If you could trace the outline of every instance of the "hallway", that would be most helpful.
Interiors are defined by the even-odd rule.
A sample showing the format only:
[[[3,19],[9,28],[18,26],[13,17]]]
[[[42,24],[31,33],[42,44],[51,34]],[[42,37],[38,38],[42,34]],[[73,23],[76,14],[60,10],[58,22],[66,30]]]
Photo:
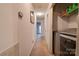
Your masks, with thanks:
[[[37,40],[32,50],[31,55],[32,56],[50,56],[51,55],[48,50],[47,47],[46,41],[43,36],[42,38],[41,36],[41,38]]]
[[[0,55],[3,56],[30,56],[28,55],[35,56],[49,56],[52,55],[48,52],[51,51],[52,53],[52,28],[51,30],[52,26],[52,10],[53,12],[52,7],[53,9],[52,5],[54,4],[50,3],[25,3],[23,4],[0,4],[0,17],[1,15],[0,20],[1,18],[0,22],[1,26],[0,24]],[[41,32],[36,38],[36,27],[37,29],[36,24],[37,20],[40,20],[37,22],[41,22],[41,26],[42,26],[41,30],[42,34]],[[44,36],[44,37],[40,38],[41,35]],[[44,17],[48,15],[48,18]],[[45,37],[45,39],[43,38]],[[37,41],[36,39],[37,37]],[[32,49],[33,47],[33,51]]]
[[[53,4],[55,3],[24,3],[22,4],[0,4],[0,17],[1,15],[0,20],[0,56],[52,56],[52,53],[54,56],[58,56],[62,55],[61,56],[65,55],[70,56],[75,55],[73,56],[78,55],[79,55],[79,40],[76,39],[79,39],[79,11],[78,13],[79,6],[78,8],[79,4],[77,3],[73,3],[69,4],[63,3],[64,4],[57,3]],[[72,11],[69,11],[71,6],[72,7],[74,7],[70,10]]]

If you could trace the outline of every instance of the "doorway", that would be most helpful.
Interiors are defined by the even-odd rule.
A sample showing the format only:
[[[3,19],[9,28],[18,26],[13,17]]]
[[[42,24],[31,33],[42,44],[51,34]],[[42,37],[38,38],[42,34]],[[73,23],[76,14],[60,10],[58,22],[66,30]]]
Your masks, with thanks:
[[[36,28],[37,26],[36,30],[37,28],[36,32],[37,38],[40,38],[42,34],[42,29],[41,22],[37,22],[36,26],[37,24]]]

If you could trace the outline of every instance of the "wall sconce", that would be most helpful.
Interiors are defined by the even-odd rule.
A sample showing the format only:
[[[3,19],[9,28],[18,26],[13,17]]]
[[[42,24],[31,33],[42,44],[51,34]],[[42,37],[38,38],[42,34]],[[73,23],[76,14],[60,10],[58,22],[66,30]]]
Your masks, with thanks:
[[[21,18],[23,17],[23,14],[20,10],[18,13],[18,17]]]

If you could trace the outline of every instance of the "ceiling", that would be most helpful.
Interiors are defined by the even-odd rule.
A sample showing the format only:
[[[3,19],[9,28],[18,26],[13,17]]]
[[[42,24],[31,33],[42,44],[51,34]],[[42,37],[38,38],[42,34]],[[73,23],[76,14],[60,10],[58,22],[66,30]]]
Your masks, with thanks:
[[[32,3],[32,5],[34,9],[34,10],[36,13],[40,12],[38,13],[43,13],[43,15],[39,16],[37,14],[37,19],[43,20],[44,18],[44,14],[47,10],[49,5],[49,3]]]
[[[33,5],[34,10],[36,13],[40,12],[41,13],[45,13],[47,10],[49,3],[32,3],[32,7]],[[37,14],[37,19],[44,19],[44,15],[38,16]]]
[[[47,10],[49,3],[32,3],[32,4],[34,8],[34,10],[40,11],[44,11]]]

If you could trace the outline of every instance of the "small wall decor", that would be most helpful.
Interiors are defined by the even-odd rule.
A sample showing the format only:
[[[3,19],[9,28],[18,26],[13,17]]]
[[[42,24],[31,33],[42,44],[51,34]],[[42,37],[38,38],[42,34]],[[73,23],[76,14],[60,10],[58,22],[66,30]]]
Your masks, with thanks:
[[[20,10],[18,13],[18,17],[21,18],[23,17],[23,14]]]
[[[34,11],[30,11],[30,21],[33,25],[34,23]]]

